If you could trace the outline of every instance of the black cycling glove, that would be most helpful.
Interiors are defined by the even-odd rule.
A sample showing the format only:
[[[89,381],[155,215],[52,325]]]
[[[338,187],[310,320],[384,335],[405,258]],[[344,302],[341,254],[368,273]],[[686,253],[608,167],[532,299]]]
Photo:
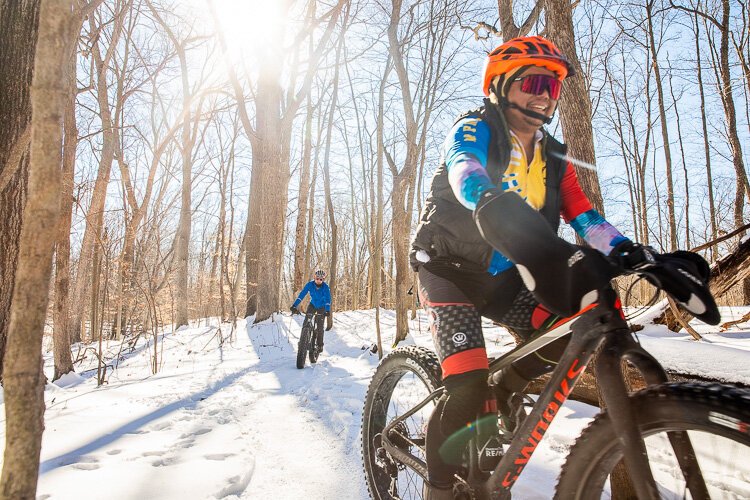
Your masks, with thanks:
[[[515,264],[525,284],[539,302],[558,315],[570,316],[598,300],[600,290],[608,286],[610,280],[620,272],[603,254],[594,249],[571,244],[557,236],[543,216],[533,209],[516,193],[495,190],[484,192],[474,212],[474,219],[484,239]]]
[[[613,250],[612,254],[621,264],[624,269],[643,273],[647,280],[670,295],[683,307],[700,320],[708,324],[714,325],[720,322],[720,313],[708,286],[710,275],[710,267],[703,257],[693,252],[682,251],[660,254],[650,247],[630,242],[624,242]]]

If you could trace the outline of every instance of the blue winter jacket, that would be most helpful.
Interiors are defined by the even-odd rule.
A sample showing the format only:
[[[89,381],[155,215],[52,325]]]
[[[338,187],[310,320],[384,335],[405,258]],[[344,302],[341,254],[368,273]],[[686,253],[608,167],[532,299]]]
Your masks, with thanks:
[[[310,293],[310,304],[317,309],[325,308],[326,312],[330,312],[331,300],[330,288],[327,283],[323,282],[320,286],[317,286],[314,281],[310,281],[305,286],[300,293],[292,306],[297,307],[304,298],[306,294]]]

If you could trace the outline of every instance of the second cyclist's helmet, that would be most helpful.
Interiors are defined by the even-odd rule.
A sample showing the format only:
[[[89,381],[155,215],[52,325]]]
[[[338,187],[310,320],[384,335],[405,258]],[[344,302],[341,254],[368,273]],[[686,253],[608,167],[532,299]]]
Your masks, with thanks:
[[[324,270],[320,269],[319,269],[314,272],[314,278],[319,279],[326,279],[326,273]]]
[[[570,62],[552,42],[540,36],[527,36],[512,39],[500,45],[489,54],[485,62],[483,74],[483,90],[485,95],[489,96],[492,80],[497,76],[505,75],[515,69],[527,66],[537,66],[545,68],[557,74],[558,78],[562,80],[574,74],[573,68]]]

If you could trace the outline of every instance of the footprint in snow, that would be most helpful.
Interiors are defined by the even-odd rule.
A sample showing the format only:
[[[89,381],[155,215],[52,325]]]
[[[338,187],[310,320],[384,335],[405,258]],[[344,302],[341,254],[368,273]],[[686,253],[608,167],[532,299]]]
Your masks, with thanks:
[[[159,456],[163,456],[166,452],[162,450],[158,450],[160,451],[147,451],[142,453],[142,456],[145,457]]]
[[[191,436],[186,436],[186,437],[182,439],[176,443],[176,447],[185,449],[193,447],[195,445],[194,438]]]
[[[150,430],[157,431],[163,430],[168,428],[172,426],[170,422],[161,422],[151,426]]]
[[[71,465],[73,466],[72,467],[76,469],[83,470],[95,470],[100,468],[100,465],[97,463],[76,463]]]
[[[164,458],[156,460],[150,464],[154,467],[159,467],[170,466],[178,462],[178,461],[177,457],[167,457],[169,458]]]

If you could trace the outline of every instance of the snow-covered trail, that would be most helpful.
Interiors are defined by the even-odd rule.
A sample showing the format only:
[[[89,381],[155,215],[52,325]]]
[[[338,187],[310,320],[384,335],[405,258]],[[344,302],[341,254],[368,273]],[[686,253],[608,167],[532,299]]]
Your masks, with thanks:
[[[147,376],[149,348],[136,349],[101,388],[95,388],[95,380],[88,379],[68,388],[49,387],[38,498],[199,498],[368,498],[361,467],[358,428],[366,385],[377,358],[339,338],[335,330],[326,333],[327,348],[317,365],[300,370],[295,368],[296,342],[302,317],[282,317],[274,323],[239,328],[235,342],[219,347],[215,328],[186,329],[164,337],[164,358],[162,370],[155,376]]]
[[[281,317],[272,328],[249,328],[245,331],[258,359],[256,376],[258,381],[256,389],[264,394],[250,412],[248,420],[254,427],[251,437],[256,456],[256,468],[246,498],[368,498],[361,465],[358,429],[364,395],[374,361],[360,349],[349,345],[333,330],[325,333],[326,347],[315,366],[308,363],[302,371],[296,368],[296,343],[302,317]]]
[[[142,337],[136,346],[124,348],[116,367],[108,369],[106,385],[96,388],[96,358],[87,350],[75,373],[47,386],[45,422],[38,493],[38,499],[313,499],[369,499],[361,466],[359,434],[364,395],[379,358],[368,349],[375,338],[374,310],[336,313],[334,329],[326,333],[325,348],[317,364],[296,369],[296,345],[303,317],[285,315],[254,326],[240,320],[232,342],[219,343],[219,338],[229,339],[230,326],[207,320],[157,338],[160,363],[158,374],[150,374],[155,339]],[[708,335],[703,347],[689,340],[687,334],[674,334],[652,325],[642,332],[641,339],[663,362],[714,370],[718,376],[731,373],[738,382],[750,383],[748,326],[726,333]],[[567,402],[514,488],[514,499],[543,500],[552,497],[557,474],[568,449],[595,411],[581,403]],[[489,352],[494,355],[507,350],[513,345],[508,333],[486,322],[484,328]],[[423,317],[412,323],[408,343],[432,345]],[[389,352],[395,328],[393,311],[383,311],[381,318],[385,352]],[[105,346],[105,357],[114,363],[121,345],[112,341]],[[45,353],[45,372],[52,375],[51,353]],[[0,446],[4,446],[5,427],[0,421]],[[0,416],[5,413],[0,396]]]

